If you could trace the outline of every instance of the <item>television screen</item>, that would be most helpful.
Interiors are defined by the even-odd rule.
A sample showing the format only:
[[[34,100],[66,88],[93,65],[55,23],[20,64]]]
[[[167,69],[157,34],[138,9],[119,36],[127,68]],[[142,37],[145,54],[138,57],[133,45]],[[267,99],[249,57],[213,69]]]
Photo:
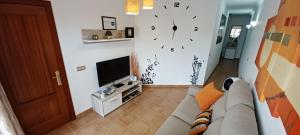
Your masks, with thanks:
[[[129,56],[125,56],[127,57],[116,58],[118,59],[109,60],[101,62],[96,63],[98,78],[99,85],[100,87],[113,82],[119,79],[121,79],[130,75],[130,60]]]

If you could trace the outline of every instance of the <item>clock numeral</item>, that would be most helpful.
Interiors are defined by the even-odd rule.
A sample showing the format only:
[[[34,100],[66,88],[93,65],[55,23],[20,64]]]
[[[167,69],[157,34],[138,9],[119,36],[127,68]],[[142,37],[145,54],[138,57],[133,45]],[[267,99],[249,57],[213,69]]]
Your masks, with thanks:
[[[192,43],[194,41],[191,37],[190,40]]]
[[[170,51],[173,52],[176,50],[173,48],[171,48]]]
[[[174,5],[174,7],[179,7],[180,5],[180,3],[179,2],[175,2]]]
[[[183,49],[185,49],[183,45],[182,48]]]
[[[158,15],[155,15],[156,18],[158,18]]]
[[[152,40],[157,40],[159,38],[155,38]]]
[[[194,16],[193,19],[196,19],[197,17],[198,16]]]
[[[167,9],[167,7],[168,6],[164,5],[164,8]]]
[[[151,26],[151,30],[155,30],[155,26]]]
[[[164,45],[160,47],[162,48],[160,49],[164,49]]]
[[[187,10],[191,7],[187,6],[186,9]]]
[[[200,28],[196,27],[195,26],[194,31],[198,31],[199,29]]]

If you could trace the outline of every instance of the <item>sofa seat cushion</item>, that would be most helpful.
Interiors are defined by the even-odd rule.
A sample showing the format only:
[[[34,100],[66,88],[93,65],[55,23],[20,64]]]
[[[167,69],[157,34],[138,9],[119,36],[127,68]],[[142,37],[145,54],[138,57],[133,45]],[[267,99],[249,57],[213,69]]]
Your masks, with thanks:
[[[228,94],[228,96],[226,104],[226,109],[227,111],[232,107],[239,104],[243,104],[247,106],[248,106],[254,110],[253,98],[252,95],[250,87],[247,83],[241,80],[240,81],[234,82],[230,87]]]
[[[177,117],[181,119],[191,125],[192,125],[197,115],[201,113],[201,112],[196,101],[194,97],[192,96],[187,95],[178,106],[175,111],[174,111],[172,115]]]
[[[228,94],[226,92],[222,97],[217,100],[211,107],[212,111],[213,109],[212,117],[211,121],[215,121],[219,119],[224,118],[226,111],[225,103],[226,103],[227,98]]]
[[[221,130],[221,135],[258,135],[257,125],[256,120],[255,113],[252,109],[245,105],[241,104],[239,104],[227,111],[223,121],[223,124]]]
[[[163,124],[158,130],[155,134],[156,135],[185,135],[189,134],[191,125],[190,125],[182,120],[173,116],[170,116]]]
[[[202,134],[205,135],[220,135],[221,133],[221,129],[223,121],[223,118],[219,118],[221,119],[218,119],[214,121],[211,121],[213,122],[209,124],[208,129]]]

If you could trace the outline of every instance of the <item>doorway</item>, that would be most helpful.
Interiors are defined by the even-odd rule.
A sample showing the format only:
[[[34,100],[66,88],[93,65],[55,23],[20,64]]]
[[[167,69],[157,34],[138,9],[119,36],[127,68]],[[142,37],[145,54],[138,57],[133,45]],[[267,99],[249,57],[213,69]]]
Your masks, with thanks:
[[[247,25],[249,25],[252,17],[251,14],[230,14],[229,17],[227,25],[226,30],[225,36],[222,49],[221,56],[227,59],[240,59],[241,55],[244,45],[247,35],[247,30],[248,32]]]
[[[20,0],[1,0],[0,5],[0,80],[3,86],[4,90],[17,117],[25,133],[31,135],[42,135],[66,123],[75,118],[74,110],[71,98],[65,70],[59,44],[53,16],[50,2],[33,0],[28,1]]]

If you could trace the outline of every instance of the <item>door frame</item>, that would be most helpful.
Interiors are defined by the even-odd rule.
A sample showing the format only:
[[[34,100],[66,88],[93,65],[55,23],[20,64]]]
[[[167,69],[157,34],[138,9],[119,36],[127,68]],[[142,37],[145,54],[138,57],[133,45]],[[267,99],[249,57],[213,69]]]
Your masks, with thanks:
[[[63,85],[62,86],[64,90],[65,96],[67,100],[68,107],[70,119],[71,120],[77,119],[76,118],[75,112],[72,100],[69,86],[63,59],[60,45],[57,32],[55,21],[52,8],[51,3],[50,1],[38,0],[25,0],[27,1],[21,0],[0,0],[0,4],[19,4],[26,5],[41,6],[45,7],[49,25],[50,25],[50,29],[56,55],[58,63],[58,67],[60,72],[62,83]]]

